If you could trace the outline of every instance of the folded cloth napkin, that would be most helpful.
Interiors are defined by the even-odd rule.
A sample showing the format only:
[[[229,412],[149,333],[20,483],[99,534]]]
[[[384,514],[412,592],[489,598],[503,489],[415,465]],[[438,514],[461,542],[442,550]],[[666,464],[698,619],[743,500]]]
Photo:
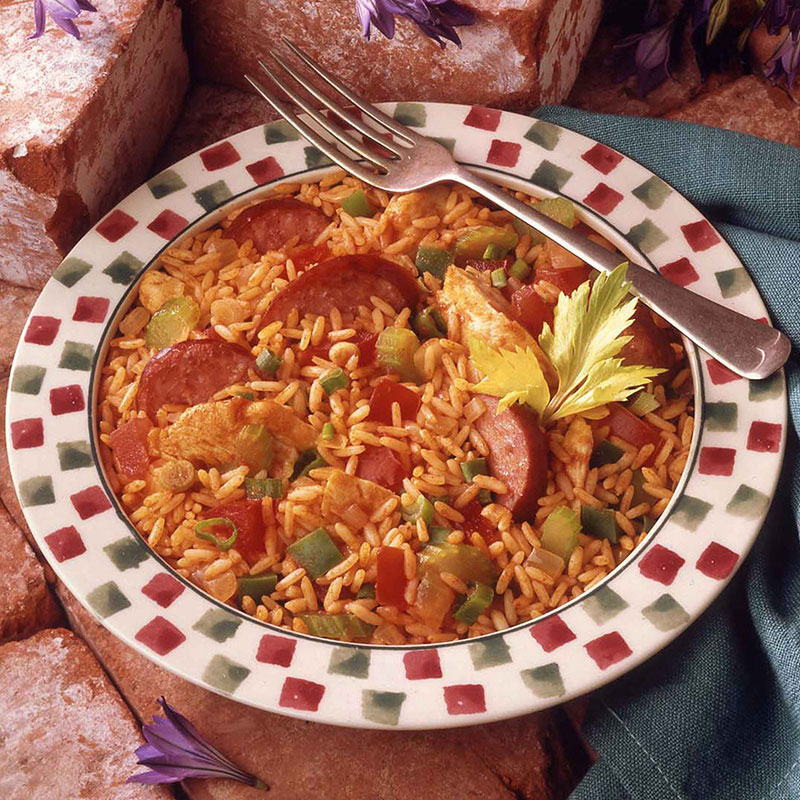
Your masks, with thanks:
[[[800,797],[800,543],[797,536],[800,517],[800,462],[797,443],[800,423],[800,366],[791,360],[786,368],[790,408],[787,454],[780,483],[767,520],[753,550],[729,586],[703,616],[667,648],[635,670],[591,696],[584,732],[600,758],[572,795],[572,800],[741,800],[777,800]],[[749,136],[687,123],[592,114],[561,107],[545,107],[534,115],[590,136],[636,159],[681,192],[709,218],[743,260],[766,302],[775,323],[800,347],[800,150]]]

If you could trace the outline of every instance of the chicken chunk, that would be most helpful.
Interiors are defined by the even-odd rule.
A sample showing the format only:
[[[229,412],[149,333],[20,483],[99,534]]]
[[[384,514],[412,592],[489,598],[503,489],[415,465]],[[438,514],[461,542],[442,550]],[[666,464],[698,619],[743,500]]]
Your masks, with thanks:
[[[389,499],[395,496],[393,492],[369,480],[358,478],[337,469],[332,475],[327,482],[323,496],[321,509],[324,516],[331,512],[340,515],[352,506],[356,505],[369,515],[377,508]]]
[[[159,310],[167,300],[185,295],[186,285],[178,279],[157,271],[149,271],[144,276],[139,287],[139,300],[146,310],[152,314]]]
[[[538,359],[544,375],[551,388],[557,386],[557,377],[553,368],[534,338],[525,328],[512,318],[510,305],[500,292],[462,269],[451,265],[447,270],[443,287],[437,294],[437,302],[447,316],[453,314],[459,318],[462,343],[466,344],[469,336],[473,336],[492,347],[514,351],[517,346],[531,349]]]
[[[198,404],[184,411],[173,424],[159,431],[154,445],[163,454],[186,459],[195,464],[203,464],[209,466],[222,466],[236,463],[236,436],[244,426],[250,424],[263,424],[268,431],[287,445],[302,451],[313,446],[317,439],[317,431],[310,425],[299,419],[291,409],[269,400],[250,402],[243,398],[232,398],[224,401]]]
[[[383,217],[398,233],[405,231],[411,227],[413,220],[436,215],[441,217],[444,213],[445,206],[450,190],[444,186],[435,186],[422,190],[393,196],[383,213]],[[420,229],[420,239],[427,231]]]

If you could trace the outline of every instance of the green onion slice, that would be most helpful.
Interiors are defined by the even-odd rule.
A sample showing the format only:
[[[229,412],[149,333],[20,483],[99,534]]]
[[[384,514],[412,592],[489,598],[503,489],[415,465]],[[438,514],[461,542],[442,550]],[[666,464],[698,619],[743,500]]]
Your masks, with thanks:
[[[349,383],[349,379],[341,368],[336,368],[320,379],[320,384],[325,392],[329,395],[336,391],[347,387]]]
[[[219,517],[199,521],[195,526],[194,531],[197,537],[203,540],[211,542],[221,551],[226,551],[232,548],[238,537],[238,530],[234,522],[226,518]],[[233,531],[227,539],[221,539],[214,535],[213,529],[220,526],[223,526]]]

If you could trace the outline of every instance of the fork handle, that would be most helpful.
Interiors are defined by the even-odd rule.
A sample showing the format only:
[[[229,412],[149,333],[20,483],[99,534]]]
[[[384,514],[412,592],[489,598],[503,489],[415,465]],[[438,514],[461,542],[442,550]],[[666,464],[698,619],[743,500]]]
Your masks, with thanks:
[[[783,366],[791,352],[791,341],[781,332],[675,284],[652,271],[634,263],[629,263],[627,275],[637,295],[650,307],[701,348],[738,375],[751,379],[764,379]],[[613,253],[580,233],[560,224],[510,195],[482,177],[459,165],[452,175],[452,179],[471,188],[565,248],[596,269],[610,272],[620,264],[619,254]]]

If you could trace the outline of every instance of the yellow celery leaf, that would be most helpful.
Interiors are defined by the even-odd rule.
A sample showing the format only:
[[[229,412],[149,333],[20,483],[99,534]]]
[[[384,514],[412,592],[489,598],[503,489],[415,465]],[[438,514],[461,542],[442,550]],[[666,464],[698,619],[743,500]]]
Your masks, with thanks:
[[[541,415],[550,399],[549,389],[538,360],[534,352],[530,348],[523,349],[518,346],[515,352],[503,349],[496,350],[474,337],[470,337],[468,343],[472,360],[476,367],[485,377],[474,387],[475,391],[500,398],[498,414],[516,402],[523,402]]]

